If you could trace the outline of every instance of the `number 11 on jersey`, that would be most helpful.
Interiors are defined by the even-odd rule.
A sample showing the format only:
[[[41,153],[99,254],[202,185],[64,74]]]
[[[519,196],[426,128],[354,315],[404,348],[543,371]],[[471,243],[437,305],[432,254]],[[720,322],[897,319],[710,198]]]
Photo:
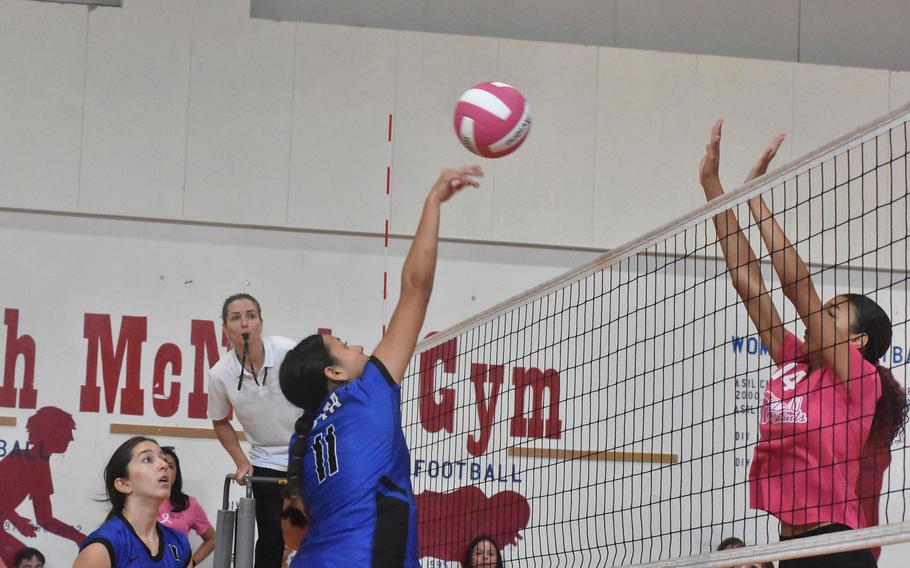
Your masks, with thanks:
[[[321,433],[315,436],[312,446],[317,477],[320,484],[326,480],[327,476],[332,476],[338,472],[338,462],[336,448],[336,438],[334,425],[329,425],[326,430],[325,439]],[[326,461],[328,466],[326,471]]]

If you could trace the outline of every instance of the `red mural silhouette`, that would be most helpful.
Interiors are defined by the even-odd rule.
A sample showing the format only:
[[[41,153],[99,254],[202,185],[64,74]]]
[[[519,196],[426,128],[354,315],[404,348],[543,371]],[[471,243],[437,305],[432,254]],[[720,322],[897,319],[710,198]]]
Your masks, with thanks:
[[[34,537],[38,532],[30,520],[16,513],[16,509],[28,496],[32,501],[36,524],[49,532],[71,540],[78,545],[84,540],[85,535],[75,528],[54,517],[50,497],[54,493],[49,460],[52,454],[64,454],[73,438],[73,432],[76,427],[75,422],[70,414],[56,407],[43,407],[27,419],[28,444],[22,449],[17,445],[6,447],[7,454],[0,462],[0,482],[4,486],[0,496],[0,540],[0,559],[12,567],[15,554],[25,545],[4,528],[7,521],[24,537]]]
[[[500,548],[516,544],[522,538],[518,532],[525,528],[530,518],[530,506],[524,495],[511,491],[502,491],[488,497],[476,486],[467,486],[448,493],[423,492],[415,496],[418,513],[418,526],[421,557],[431,557],[448,561],[463,561],[468,546],[475,537],[483,535],[490,536]]]

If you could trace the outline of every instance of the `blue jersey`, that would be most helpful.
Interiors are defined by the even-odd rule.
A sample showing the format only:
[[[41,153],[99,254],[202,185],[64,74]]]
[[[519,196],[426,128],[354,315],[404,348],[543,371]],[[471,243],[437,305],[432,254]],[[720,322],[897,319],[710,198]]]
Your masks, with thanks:
[[[135,568],[184,568],[188,566],[192,558],[190,546],[186,537],[178,532],[159,523],[155,523],[159,540],[159,549],[157,554],[153,555],[135,532],[132,526],[123,517],[118,515],[108,520],[88,536],[80,546],[81,550],[94,543],[101,543],[108,549],[112,568],[130,567]]]
[[[325,566],[389,567],[418,567],[417,524],[416,508],[410,478],[410,456],[401,426],[401,391],[381,362],[372,356],[360,378],[335,390],[323,401],[307,439],[307,447],[301,462],[301,494],[310,522],[310,528],[292,562],[291,567],[319,568]]]

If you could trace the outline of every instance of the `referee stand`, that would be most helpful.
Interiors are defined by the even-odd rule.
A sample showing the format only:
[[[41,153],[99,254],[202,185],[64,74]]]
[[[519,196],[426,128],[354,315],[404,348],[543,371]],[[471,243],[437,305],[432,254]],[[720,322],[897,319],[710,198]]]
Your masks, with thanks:
[[[237,509],[230,509],[230,490],[234,478],[232,474],[226,474],[224,482],[222,508],[217,512],[216,530],[213,568],[249,568],[253,566],[256,523],[256,509],[252,491],[253,483],[285,485],[288,481],[284,478],[253,476],[245,476],[246,495],[238,500]]]

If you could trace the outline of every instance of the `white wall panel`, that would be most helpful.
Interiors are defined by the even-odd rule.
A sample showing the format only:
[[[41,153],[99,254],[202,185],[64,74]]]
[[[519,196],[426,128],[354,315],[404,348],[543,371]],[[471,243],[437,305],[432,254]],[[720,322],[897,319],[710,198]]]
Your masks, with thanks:
[[[386,210],[386,169],[389,157],[388,120],[394,109],[397,49],[397,32],[385,30],[347,28],[315,24],[298,24],[290,188],[288,207],[288,222],[295,226],[337,230],[342,223],[344,230],[373,232],[382,231]]]
[[[287,210],[294,58],[294,24],[211,16],[194,20],[193,55],[188,127],[185,213],[188,218],[255,224],[285,224]]]
[[[895,109],[906,104],[910,103],[910,72],[890,72],[890,108]]]
[[[597,123],[596,186],[593,233],[595,246],[611,248],[634,239],[647,231],[684,214],[692,207],[692,189],[697,183],[691,133],[694,128],[696,56],[607,48],[600,48]]]
[[[803,241],[802,251],[808,261],[818,263],[833,263],[854,259],[873,248],[875,224],[861,222],[859,215],[868,213],[876,200],[875,174],[861,176],[875,156],[874,145],[870,143],[862,152],[854,149],[848,158],[841,157],[802,177],[798,187],[790,185],[785,195],[777,199],[778,209],[785,204],[791,209],[784,218],[797,232],[791,239]],[[794,118],[794,153],[797,157],[851,131],[888,111],[890,95],[889,75],[887,71],[800,65],[797,70]],[[804,201],[809,195],[818,197],[796,208],[797,201]]]
[[[797,157],[826,143],[832,139],[840,136],[888,111],[889,97],[889,71],[810,65],[797,66],[794,100],[793,155]]]
[[[509,78],[497,72],[498,41],[492,39],[411,32],[400,32],[399,37],[397,88],[393,132],[393,160],[391,232],[410,235],[415,230],[425,197],[442,168],[482,162],[487,174],[479,191],[469,191],[445,204],[441,229],[443,236],[489,240],[493,235],[492,203],[495,190],[493,161],[481,159],[467,151],[460,143],[454,131],[453,114],[457,98],[475,83]]]
[[[90,12],[86,70],[84,128],[79,208],[85,211],[153,217],[179,217],[182,207],[185,154],[187,93],[190,58],[191,23],[183,15],[160,12],[129,11],[112,8],[99,8]]]
[[[543,41],[604,45],[613,45],[616,28],[615,15],[616,0],[577,0],[570,3],[547,0],[500,0],[493,2],[486,0],[463,0],[456,2],[445,0],[427,0],[427,31]]]
[[[0,2],[0,75],[3,79],[0,91],[0,205],[58,210],[74,210],[77,202],[85,61],[87,10],[83,7],[67,6],[63,8],[50,4]]]
[[[591,246],[594,194],[595,117],[597,104],[597,48],[572,45],[502,40],[500,51],[500,76],[502,80],[517,87],[531,104],[532,126],[526,142],[511,156],[501,159],[496,168],[493,216],[495,239],[514,242]]]

